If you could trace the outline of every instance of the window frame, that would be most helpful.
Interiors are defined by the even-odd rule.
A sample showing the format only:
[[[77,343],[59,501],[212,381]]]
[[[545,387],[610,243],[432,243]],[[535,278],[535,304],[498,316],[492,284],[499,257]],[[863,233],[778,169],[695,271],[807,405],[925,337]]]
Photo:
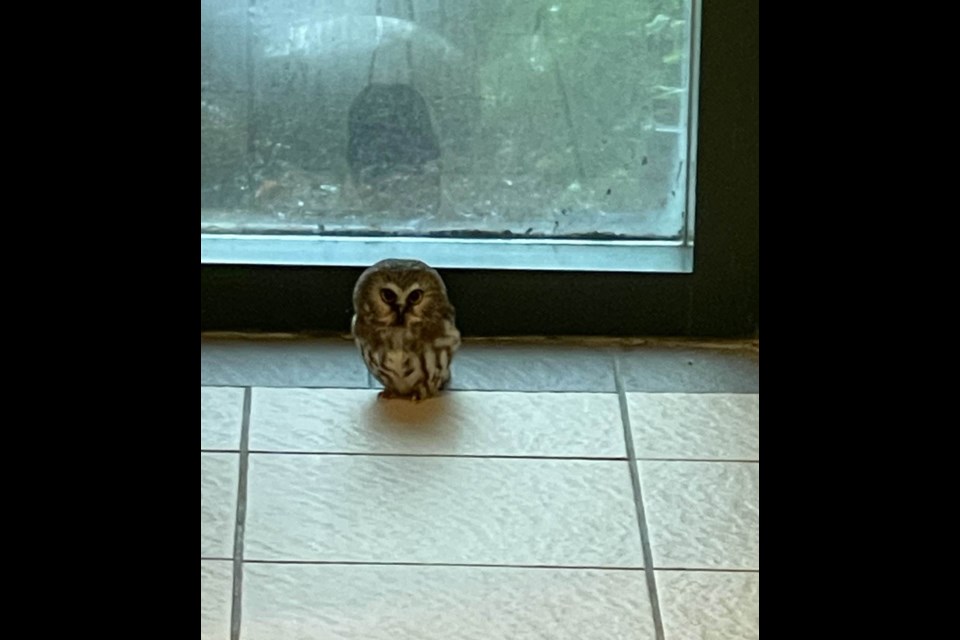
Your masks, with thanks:
[[[692,273],[647,273],[462,269],[440,269],[458,313],[458,323],[465,336],[522,335],[653,335],[742,337],[756,334],[759,321],[759,0],[731,0],[702,4],[698,117],[696,137],[696,231]],[[362,267],[201,264],[201,331],[300,331],[349,332],[352,287]]]

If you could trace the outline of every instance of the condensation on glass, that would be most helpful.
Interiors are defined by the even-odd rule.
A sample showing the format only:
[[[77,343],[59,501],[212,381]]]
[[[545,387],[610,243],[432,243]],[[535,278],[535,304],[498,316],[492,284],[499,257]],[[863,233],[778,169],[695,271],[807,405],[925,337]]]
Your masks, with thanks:
[[[686,233],[689,154],[691,0],[256,0],[201,0],[201,230],[207,232],[491,237],[679,239]]]

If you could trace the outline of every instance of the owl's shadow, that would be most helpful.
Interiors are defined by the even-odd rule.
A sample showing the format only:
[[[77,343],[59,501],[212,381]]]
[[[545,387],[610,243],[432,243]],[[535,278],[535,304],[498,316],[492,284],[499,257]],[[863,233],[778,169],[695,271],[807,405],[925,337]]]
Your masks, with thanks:
[[[365,422],[370,429],[396,444],[405,445],[429,445],[425,447],[433,453],[437,450],[450,448],[460,437],[459,421],[454,416],[458,409],[458,404],[455,398],[447,394],[418,402],[402,399],[386,399],[372,398],[365,407]]]

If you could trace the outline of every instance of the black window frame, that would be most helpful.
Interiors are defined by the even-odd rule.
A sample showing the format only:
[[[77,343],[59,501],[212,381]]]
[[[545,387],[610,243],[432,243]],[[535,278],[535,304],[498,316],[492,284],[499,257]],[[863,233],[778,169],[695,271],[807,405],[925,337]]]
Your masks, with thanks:
[[[690,274],[480,270],[441,269],[457,312],[460,329],[465,336],[572,335],[638,336],[642,335],[750,337],[759,331],[759,0],[731,0],[702,3],[694,267]],[[201,264],[201,331],[349,332],[352,288],[362,268]]]

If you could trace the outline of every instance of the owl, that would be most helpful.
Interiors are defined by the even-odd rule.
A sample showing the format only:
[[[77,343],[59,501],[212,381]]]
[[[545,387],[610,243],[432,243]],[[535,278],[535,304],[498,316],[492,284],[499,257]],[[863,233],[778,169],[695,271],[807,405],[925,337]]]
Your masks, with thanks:
[[[361,274],[353,291],[354,314],[351,327],[355,341],[369,370],[384,386],[380,398],[402,397],[420,400],[436,396],[449,381],[451,358],[460,345],[460,334],[455,325],[455,311],[448,299],[445,286],[437,271],[417,260],[387,259],[376,263]]]

